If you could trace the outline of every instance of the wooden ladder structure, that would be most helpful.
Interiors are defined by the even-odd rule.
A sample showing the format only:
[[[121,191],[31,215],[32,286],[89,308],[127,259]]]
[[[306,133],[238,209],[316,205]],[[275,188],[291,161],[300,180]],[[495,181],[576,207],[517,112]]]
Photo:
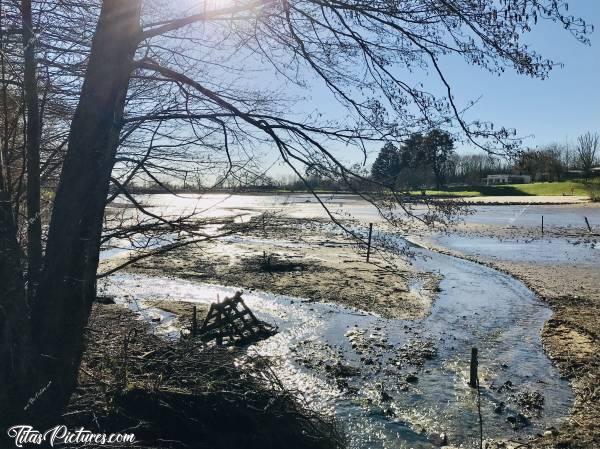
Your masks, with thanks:
[[[268,337],[276,333],[276,328],[257,319],[256,317],[244,302],[241,296],[241,292],[236,292],[234,296],[219,303],[215,303],[211,304],[209,311],[198,333],[201,339],[206,342],[215,341],[217,345],[240,345],[260,340]]]

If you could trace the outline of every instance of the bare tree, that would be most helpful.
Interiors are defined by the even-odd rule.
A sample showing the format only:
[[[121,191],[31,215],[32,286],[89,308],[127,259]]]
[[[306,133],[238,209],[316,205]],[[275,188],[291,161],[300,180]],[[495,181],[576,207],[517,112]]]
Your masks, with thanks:
[[[31,300],[34,296],[42,261],[42,241],[40,198],[40,163],[41,129],[35,55],[35,45],[32,11],[32,0],[21,0],[21,7],[24,54],[24,93],[27,114],[26,127],[26,156],[27,178],[27,221],[28,263],[29,285],[28,292]]]
[[[369,145],[444,126],[453,126],[467,141],[488,152],[512,153],[520,142],[512,130],[479,121],[467,122],[443,70],[444,57],[451,54],[498,74],[508,69],[537,78],[545,78],[554,65],[522,44],[522,37],[541,19],[554,20],[585,44],[590,30],[584,21],[569,15],[562,0],[514,0],[406,1],[306,0],[298,1],[244,0],[213,10],[191,7],[187,2],[103,0],[99,11],[96,2],[40,2],[37,6],[39,33],[38,55],[48,76],[49,93],[71,118],[65,145],[56,144],[54,148],[67,148],[55,197],[39,283],[31,304],[31,321],[26,311],[20,249],[15,235],[14,214],[3,190],[0,218],[0,273],[11,281],[0,305],[0,357],[11,362],[0,365],[0,403],[11,405],[1,409],[0,425],[27,417],[26,422],[52,421],[63,408],[75,384],[83,346],[82,337],[94,297],[104,212],[110,192],[119,192],[144,214],[150,215],[127,189],[140,173],[160,183],[157,173],[188,173],[190,164],[226,164],[225,176],[248,168],[260,174],[251,151],[265,146],[274,150],[304,182],[306,167],[319,167],[319,172],[330,171],[352,189],[369,181],[360,170],[345,165],[330,148],[336,145],[365,156]],[[346,111],[342,120],[325,120],[317,114],[306,118],[290,112],[290,99],[283,95],[286,85],[309,88],[309,77],[319,80]],[[396,224],[401,210],[429,224],[457,211],[451,203],[426,200],[429,210],[419,216],[400,193],[380,197],[356,190]],[[445,93],[441,97],[403,80],[399,68],[432,70]],[[277,74],[282,89],[256,83],[259,70]],[[37,399],[30,408],[21,407],[31,396]]]
[[[590,176],[591,170],[596,162],[596,154],[598,146],[599,137],[598,133],[588,132],[578,137],[578,143],[576,148],[579,164],[586,178]]]

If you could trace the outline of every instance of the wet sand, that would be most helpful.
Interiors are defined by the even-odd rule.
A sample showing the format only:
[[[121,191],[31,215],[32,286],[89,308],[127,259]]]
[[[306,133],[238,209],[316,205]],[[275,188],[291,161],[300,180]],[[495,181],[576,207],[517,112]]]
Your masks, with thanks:
[[[297,220],[282,219],[265,231],[246,236],[242,239],[221,240],[198,246],[183,247],[167,253],[137,262],[127,269],[131,272],[154,275],[164,275],[223,285],[236,286],[248,290],[258,290],[310,299],[314,301],[331,302],[377,314],[385,318],[412,319],[422,318],[429,313],[440,279],[437,275],[417,270],[404,258],[396,254],[380,252],[371,256],[370,263],[366,263],[366,255],[363,249],[359,251],[350,239],[331,233],[319,225],[304,226]],[[120,259],[116,258],[104,263],[104,269]],[[417,282],[421,287],[416,291],[410,288]]]

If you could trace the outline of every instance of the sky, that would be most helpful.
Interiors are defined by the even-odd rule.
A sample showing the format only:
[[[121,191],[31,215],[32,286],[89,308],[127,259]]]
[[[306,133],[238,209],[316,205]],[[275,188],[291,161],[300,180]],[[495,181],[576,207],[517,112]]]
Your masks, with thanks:
[[[524,137],[523,146],[527,148],[541,147],[553,143],[575,145],[578,136],[588,131],[600,133],[600,0],[570,0],[569,13],[595,25],[596,30],[590,37],[591,45],[582,44],[558,24],[542,20],[523,38],[529,47],[544,57],[563,64],[554,68],[546,80],[534,79],[508,70],[499,77],[481,68],[470,65],[458,56],[442,57],[440,62],[444,75],[452,87],[455,100],[460,110],[474,100],[478,102],[466,112],[466,121],[477,120],[493,123],[496,130],[501,126],[516,129],[518,137]],[[246,72],[245,79],[249,86],[268,91],[275,89],[289,99],[288,118],[301,121],[309,114],[320,112],[326,118],[343,120],[348,112],[333,99],[330,91],[314,73],[306,73],[310,88],[302,89],[286,83],[285,79],[277,75],[271,65],[248,59],[243,61]],[[267,173],[277,178],[293,174],[291,169],[282,162],[277,163],[278,153],[274,148],[264,148],[259,157],[263,167],[271,167]],[[412,85],[422,81],[428,90],[443,95],[438,81],[417,70],[413,73],[403,72],[403,67],[394,67],[393,71],[398,77]],[[340,160],[348,164],[363,162],[363,155],[358,151],[334,145],[328,149]],[[382,145],[377,143],[369,148],[366,164],[368,169]],[[457,153],[479,152],[474,147],[457,142]],[[211,9],[228,4],[233,0],[207,0]],[[191,9],[204,8],[204,3],[196,0],[186,0]]]
[[[463,64],[458,64],[448,67],[457,95],[466,97],[481,94],[481,99],[475,109],[478,115],[495,122],[517,128],[519,135],[533,135],[526,142],[531,146],[542,145],[552,142],[574,141],[577,136],[587,131],[600,131],[600,0],[576,0],[571,2],[569,12],[595,25],[595,32],[591,36],[591,47],[581,44],[555,24],[545,23],[532,33],[528,41],[539,53],[556,61],[564,63],[564,68],[554,68],[547,80],[537,80],[507,72],[501,77],[493,76]]]
[[[527,147],[542,146],[553,142],[575,144],[577,136],[589,131],[600,132],[600,0],[572,0],[570,4],[569,12],[595,25],[595,31],[591,36],[591,46],[583,45],[558,25],[550,22],[540,22],[528,36],[526,42],[541,55],[564,64],[563,68],[555,67],[546,80],[534,79],[508,71],[499,77],[455,58],[444,61],[444,70],[454,90],[456,101],[465,106],[469,101],[478,99],[477,103],[469,112],[468,118],[490,121],[495,124],[517,129],[517,136],[527,136],[523,145]],[[323,90],[315,86],[315,90],[307,95],[305,107],[318,109],[329,115],[335,115],[339,108],[332,102],[323,101]],[[282,164],[271,171],[274,176],[284,175],[288,172]],[[475,153],[473,148],[458,146],[458,153]],[[372,163],[378,151],[372,150],[366,164]],[[356,156],[349,156],[346,160],[350,162]]]

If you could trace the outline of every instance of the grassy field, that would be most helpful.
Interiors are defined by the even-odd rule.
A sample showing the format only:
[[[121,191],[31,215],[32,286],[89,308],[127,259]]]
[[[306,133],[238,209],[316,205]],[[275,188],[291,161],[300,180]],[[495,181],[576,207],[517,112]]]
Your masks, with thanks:
[[[573,195],[590,196],[590,187],[581,181],[563,181],[561,182],[542,182],[527,184],[521,184],[490,186],[464,186],[452,187],[442,190],[427,190],[426,194],[437,196],[444,196],[448,195],[453,196],[540,196],[545,195],[552,196]],[[594,183],[598,185],[600,181],[596,179]]]

